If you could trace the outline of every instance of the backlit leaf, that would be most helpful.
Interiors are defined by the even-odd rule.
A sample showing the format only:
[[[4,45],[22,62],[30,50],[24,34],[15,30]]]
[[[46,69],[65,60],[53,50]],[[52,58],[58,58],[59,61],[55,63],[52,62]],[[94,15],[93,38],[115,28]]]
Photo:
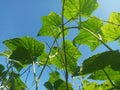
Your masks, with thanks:
[[[68,66],[66,67],[68,67],[68,71],[72,73],[73,73],[73,72],[76,68],[78,59],[81,55],[81,54],[77,47],[75,47],[71,41],[67,40],[65,41],[66,49],[66,54]],[[62,49],[63,51],[63,47],[62,45]]]
[[[41,55],[44,51],[45,49],[45,45],[41,42],[37,41],[37,40],[27,36],[24,37],[11,39],[7,40],[3,42],[11,51],[13,51],[10,57],[10,59],[18,60],[19,61],[23,64],[28,64],[33,62],[31,61],[35,61],[37,57]]]
[[[82,69],[81,71],[83,74],[95,72],[95,71],[104,69],[106,66],[111,65],[118,63],[120,63],[120,53],[117,51],[106,51],[108,52],[104,52],[100,54],[97,54],[87,59],[83,62],[82,66],[81,70]]]
[[[38,57],[38,65],[40,66],[44,65],[44,64],[46,61],[48,57],[48,53],[47,52],[43,52],[41,55],[41,56]],[[51,64],[50,60],[48,60],[47,65],[50,65]]]
[[[73,40],[74,44],[81,44],[90,46],[91,50],[97,49],[96,48],[99,44],[100,46],[100,42],[92,35],[87,31],[83,29],[80,29],[80,31],[77,37],[75,37],[74,42]],[[92,17],[90,18],[86,21],[82,22],[80,25],[83,27],[88,29],[98,36],[100,36],[98,37],[102,39],[101,29],[100,31],[100,29],[103,24],[102,21],[95,17]]]
[[[18,77],[13,77],[13,78],[9,83],[10,90],[26,90],[27,87],[25,83]]]
[[[60,35],[61,29],[61,22],[62,24],[61,20],[62,20],[60,16],[53,12],[52,12],[47,16],[43,16],[42,19],[43,24],[38,34],[38,36],[48,36],[57,37],[59,34],[59,37],[61,37],[61,33]],[[65,33],[66,35],[68,31],[66,29]]]
[[[109,81],[105,81],[105,82],[101,84],[97,84],[96,82],[90,82],[85,80],[83,84],[83,90],[115,90],[110,88],[114,88],[113,87]]]
[[[120,77],[120,71],[116,71],[114,70],[109,66],[104,69],[111,79],[111,80],[115,81],[119,79]],[[99,70],[93,73],[89,76],[90,79],[99,80],[108,80],[108,79],[103,71],[104,70]]]
[[[10,54],[11,56],[11,51],[9,50],[5,50],[4,52],[0,53],[0,56],[4,56],[8,58],[9,58]]]
[[[73,18],[73,19],[77,18],[79,14],[84,17],[91,15],[92,13],[98,6],[97,0],[65,0],[65,4],[64,15],[67,20],[68,18],[68,20]]]
[[[81,54],[77,47],[75,47],[71,41],[67,40],[65,41],[66,45],[66,54],[68,66],[66,67],[68,67],[68,71],[71,73],[73,73],[73,72],[76,68],[78,58],[82,55]],[[64,55],[63,44],[61,48],[54,47],[52,53],[50,60],[52,64],[53,64],[57,67],[61,69],[64,69],[64,65],[65,65],[63,57],[64,57]]]
[[[102,30],[103,36],[104,34],[104,39],[107,41],[113,41],[119,38],[120,36],[120,13],[115,12],[111,13],[111,14],[109,19],[107,23],[106,21],[106,24],[101,28]]]
[[[55,81],[54,84],[54,90],[66,90],[66,82],[61,79],[59,79]],[[71,83],[68,83],[68,87],[69,85],[68,90],[73,90]]]
[[[53,83],[60,78],[60,76],[59,72],[55,71],[51,73],[50,74],[49,82]]]

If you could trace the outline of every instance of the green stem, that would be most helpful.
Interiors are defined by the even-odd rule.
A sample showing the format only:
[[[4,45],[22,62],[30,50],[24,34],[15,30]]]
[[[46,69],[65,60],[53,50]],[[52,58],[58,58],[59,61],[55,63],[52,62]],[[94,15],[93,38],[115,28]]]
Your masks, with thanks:
[[[107,73],[104,69],[102,69],[106,76],[110,82],[112,86],[116,87],[112,81]]]
[[[90,30],[84,27],[81,27],[82,29],[87,31],[91,34],[98,40],[107,48],[111,51],[113,51],[107,44],[102,41],[104,40],[102,40],[95,34]]]
[[[61,23],[62,27],[61,25],[62,34],[63,44],[64,56],[65,68],[65,72],[66,86],[66,90],[68,90],[68,76],[67,63],[66,50],[65,38],[64,27],[64,10],[65,0],[63,0],[62,7],[62,25]]]
[[[58,38],[60,34],[55,38],[55,40],[53,42],[51,49],[50,47],[50,52],[49,52],[46,60],[40,73],[38,77],[38,81],[39,81],[45,68],[47,65],[47,63],[49,59],[49,57],[51,53],[56,40]]]
[[[81,26],[81,29],[85,30],[91,34],[92,35],[98,40],[107,48],[111,51],[113,51],[108,45],[95,34],[90,30],[86,28]],[[64,30],[71,29],[79,29],[79,27],[77,26],[71,26],[73,27],[69,27]]]
[[[30,69],[32,65],[30,65],[27,69],[20,74],[20,76],[24,75],[29,69],[30,71]]]

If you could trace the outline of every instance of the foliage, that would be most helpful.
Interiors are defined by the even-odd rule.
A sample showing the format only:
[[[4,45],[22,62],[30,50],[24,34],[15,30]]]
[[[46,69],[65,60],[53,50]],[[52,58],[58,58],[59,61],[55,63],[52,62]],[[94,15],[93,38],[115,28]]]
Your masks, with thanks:
[[[113,42],[117,40],[120,41],[120,24],[120,13],[116,12],[111,13],[109,20],[107,21],[101,19],[96,16],[92,16],[92,14],[97,8],[99,6],[97,0],[62,0],[61,8],[62,8],[61,14],[60,14],[53,12],[49,12],[51,13],[41,18],[42,22],[42,25],[38,33],[39,38],[40,37],[44,36],[45,37],[52,37],[53,41],[51,46],[44,42],[39,41],[31,37],[27,36],[26,36],[10,39],[3,41],[3,45],[4,43],[8,49],[1,53],[0,52],[0,56],[3,56],[7,58],[7,65],[1,65],[0,63],[0,78],[1,88],[3,87],[9,90],[23,90],[28,89],[27,85],[26,84],[21,78],[21,76],[25,74],[26,72],[31,70],[31,66],[33,67],[34,83],[36,90],[39,90],[38,87],[41,76],[45,73],[43,73],[47,65],[49,67],[51,71],[49,75],[49,79],[44,84],[47,90],[73,90],[73,88],[72,84],[69,79],[70,76],[74,77],[78,77],[81,76],[82,78],[80,89],[85,90],[119,90],[120,88],[119,86],[120,82],[120,52],[117,50],[112,50],[107,43],[109,42]],[[89,57],[83,61],[81,66],[78,66],[79,61],[78,63],[79,57],[80,59],[82,55],[79,49],[80,45],[86,45],[90,47],[91,51],[94,51],[100,44],[102,44],[109,50],[101,53],[95,54],[93,56]],[[72,40],[67,40],[65,36],[69,35],[69,30],[72,29],[77,29],[78,31],[78,35]],[[76,25],[71,26],[67,25],[67,24],[72,22],[76,22]],[[36,66],[37,64],[39,69],[40,67],[41,72],[36,72]],[[60,74],[64,72],[65,76],[63,80],[63,76]],[[97,83],[101,81],[102,79],[102,81],[101,85]],[[46,51],[46,47],[50,49]],[[27,76],[28,79],[29,72]],[[21,71],[26,70],[23,72]],[[90,81],[93,80],[93,82]]]
[[[51,73],[50,72],[50,77],[48,81],[46,82],[45,82],[44,86],[49,90],[62,90],[60,89],[65,90],[66,89],[66,85],[65,81],[60,78],[60,74],[56,71]],[[69,90],[73,90],[72,86],[69,82]]]

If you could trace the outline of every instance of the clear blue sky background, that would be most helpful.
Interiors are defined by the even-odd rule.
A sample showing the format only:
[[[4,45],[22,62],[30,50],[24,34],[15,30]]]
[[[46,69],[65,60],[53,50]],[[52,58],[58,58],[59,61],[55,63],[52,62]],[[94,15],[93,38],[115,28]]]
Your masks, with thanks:
[[[46,15],[47,15],[52,11],[56,11],[54,12],[60,13],[60,1],[62,0],[0,0],[0,52],[4,51],[6,49],[2,42],[3,41],[7,39],[23,36],[27,35],[36,38],[42,41],[46,40],[44,39],[38,38],[37,35],[38,32],[42,24],[40,20],[40,17]],[[120,12],[120,0],[98,0],[100,6],[93,14],[105,20],[107,20],[111,12],[116,11],[116,12]],[[100,51],[100,52],[106,50],[102,45],[101,47],[97,48],[97,50],[95,52],[91,53],[88,47],[80,48],[83,54],[83,57],[79,60],[82,60]],[[114,44],[110,44],[111,47],[115,49],[119,48],[118,47],[116,43],[112,43]],[[46,90],[45,89],[42,85],[43,83],[40,84],[40,89],[42,90]],[[47,76],[45,75],[45,77],[41,77],[46,79]],[[45,80],[43,79],[42,79],[41,82]],[[46,72],[43,74],[48,74]],[[0,58],[1,59],[3,59],[4,58]],[[2,63],[3,60],[1,60]],[[72,35],[74,34],[69,34]],[[31,90],[33,90],[32,88]]]

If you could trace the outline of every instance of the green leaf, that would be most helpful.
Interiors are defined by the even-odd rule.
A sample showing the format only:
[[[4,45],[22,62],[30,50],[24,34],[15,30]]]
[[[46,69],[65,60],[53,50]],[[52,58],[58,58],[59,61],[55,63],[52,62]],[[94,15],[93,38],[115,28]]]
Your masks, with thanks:
[[[1,72],[5,69],[3,65],[1,63],[0,65],[0,72]]]
[[[116,62],[116,63],[111,64],[111,68],[116,71],[120,71],[120,62]]]
[[[60,78],[60,76],[59,72],[55,71],[51,73],[50,72],[50,77],[48,81],[46,82],[45,82],[44,86],[49,90],[66,90],[66,82]],[[72,86],[69,82],[68,84],[69,86],[69,90],[73,90]]]
[[[89,83],[89,82],[85,80],[83,86],[83,90],[92,90],[96,89],[97,90],[96,87],[97,89],[97,84],[98,83],[94,82]]]
[[[25,66],[20,62],[15,60],[10,59],[12,60],[8,59],[7,60],[11,63],[12,63],[15,68],[19,71]],[[0,53],[0,56],[4,56],[8,58],[10,58],[10,57],[12,53],[10,50],[5,50],[4,52]],[[21,54],[20,52],[20,54],[19,57]],[[21,57],[20,56],[20,58],[21,58]]]
[[[36,60],[37,57],[41,55],[44,51],[45,49],[45,45],[41,42],[37,41],[37,40],[27,36],[24,37],[11,39],[7,40],[3,42],[9,49],[13,51],[10,57],[10,59],[18,60],[19,61],[23,64],[29,64]]]
[[[59,37],[61,37],[61,33],[60,35],[61,29],[61,23],[62,23],[61,19],[62,21],[61,17],[54,12],[52,12],[47,16],[43,16],[42,19],[43,24],[38,34],[38,36],[51,36],[55,38],[57,37],[58,38],[57,36],[59,35]],[[68,31],[66,29],[65,34],[66,35]]]
[[[68,66],[68,71],[69,73],[73,73],[76,68],[77,64],[77,61],[78,59],[81,55],[80,50],[79,52],[78,48],[75,47],[71,41],[67,40],[65,41],[66,45],[66,55],[68,64],[67,68]],[[54,47],[52,51],[52,53],[50,57],[50,59],[51,63],[57,67],[57,68],[64,69],[64,59],[63,58],[64,56],[63,43],[61,48]]]
[[[11,51],[9,50],[5,50],[4,52],[0,53],[0,56],[4,56],[8,58],[9,58],[10,54],[11,56]]]
[[[54,84],[54,90],[66,90],[66,82],[61,79],[59,79],[55,81]],[[72,86],[69,82],[68,85],[68,87],[69,85],[68,90],[73,90]]]
[[[55,71],[51,73],[50,74],[49,82],[53,83],[60,78],[60,76],[59,72]]]
[[[10,88],[10,90],[26,90],[27,87],[25,83],[20,79],[19,75],[14,72],[11,72],[10,75],[9,80],[10,78],[10,83],[9,81],[8,85]]]
[[[4,75],[3,74],[3,70],[5,69],[3,65],[1,63],[0,65],[0,76]]]
[[[120,25],[119,27],[120,23],[120,13],[114,12],[112,13],[111,13],[110,17],[108,21],[109,22],[105,22],[107,23],[101,28],[102,30],[103,36],[104,34],[104,39],[107,41],[113,41],[119,38],[120,36]]]
[[[9,61],[17,70],[18,71],[20,72],[25,66],[26,68],[26,63],[22,63],[21,61],[23,61],[18,59],[18,60],[9,59]],[[25,60],[25,59],[24,58],[24,60]]]
[[[32,63],[33,60],[32,59],[29,52],[28,53],[28,49],[27,51],[24,47],[18,47],[17,49],[16,47],[16,51],[15,49],[12,54],[9,58],[12,59],[19,61],[23,64],[27,64]]]
[[[87,19],[89,20],[87,20],[83,22],[78,22],[82,25],[81,26],[86,28],[97,34],[100,33],[101,33],[101,29],[100,29],[102,25],[103,27],[103,21],[98,18],[94,16],[91,17]]]
[[[75,44],[81,44],[90,46],[90,47],[92,51],[96,49],[96,47],[100,45],[100,42],[92,35],[87,31],[83,29],[80,29],[80,31],[78,35],[79,36],[76,36],[73,42]],[[95,17],[92,17],[90,18],[86,21],[82,22],[80,25],[83,27],[88,29],[95,34],[97,35],[95,36],[100,36],[98,37],[102,38],[101,30],[100,29],[103,24],[101,20]]]
[[[66,19],[71,20],[69,19],[74,19],[78,18],[78,16],[79,14],[84,17],[86,17],[92,14],[92,13],[98,6],[97,0],[66,0],[65,2],[64,11],[64,15]]]
[[[48,90],[53,90],[53,87],[51,83],[49,82],[45,82],[44,85],[47,89]]]
[[[111,80],[115,81],[119,79],[120,77],[120,72],[118,71],[113,70],[113,69],[109,66],[104,69],[111,79]],[[89,77],[90,79],[99,80],[108,80],[108,79],[105,74],[102,70],[98,70],[98,71],[92,73]]]
[[[72,72],[72,77],[79,76],[80,74],[80,68],[82,67],[78,66],[77,65],[76,70],[75,68],[73,74]]]
[[[97,54],[87,59],[83,62],[82,66],[81,70],[82,68],[81,73],[84,74],[95,72],[95,71],[104,69],[106,66],[111,65],[118,63],[120,63],[120,53],[117,51],[108,51],[106,52],[102,52],[104,53]]]
[[[38,65],[40,66],[44,65],[44,64],[46,61],[48,57],[48,53],[47,52],[43,52],[41,55],[41,56],[38,57]],[[48,60],[47,65],[50,65],[51,64],[50,60]]]
[[[110,88],[114,88],[113,87],[109,81],[105,81],[105,82],[101,84],[97,84],[96,82],[90,82],[85,80],[83,84],[83,90],[114,90]]]
[[[65,41],[66,49],[66,53],[68,66],[66,67],[68,67],[68,71],[71,73],[73,73],[76,68],[78,59],[81,55],[81,54],[77,47],[75,47],[71,41],[67,40]],[[63,49],[63,44],[62,46],[62,51]]]

